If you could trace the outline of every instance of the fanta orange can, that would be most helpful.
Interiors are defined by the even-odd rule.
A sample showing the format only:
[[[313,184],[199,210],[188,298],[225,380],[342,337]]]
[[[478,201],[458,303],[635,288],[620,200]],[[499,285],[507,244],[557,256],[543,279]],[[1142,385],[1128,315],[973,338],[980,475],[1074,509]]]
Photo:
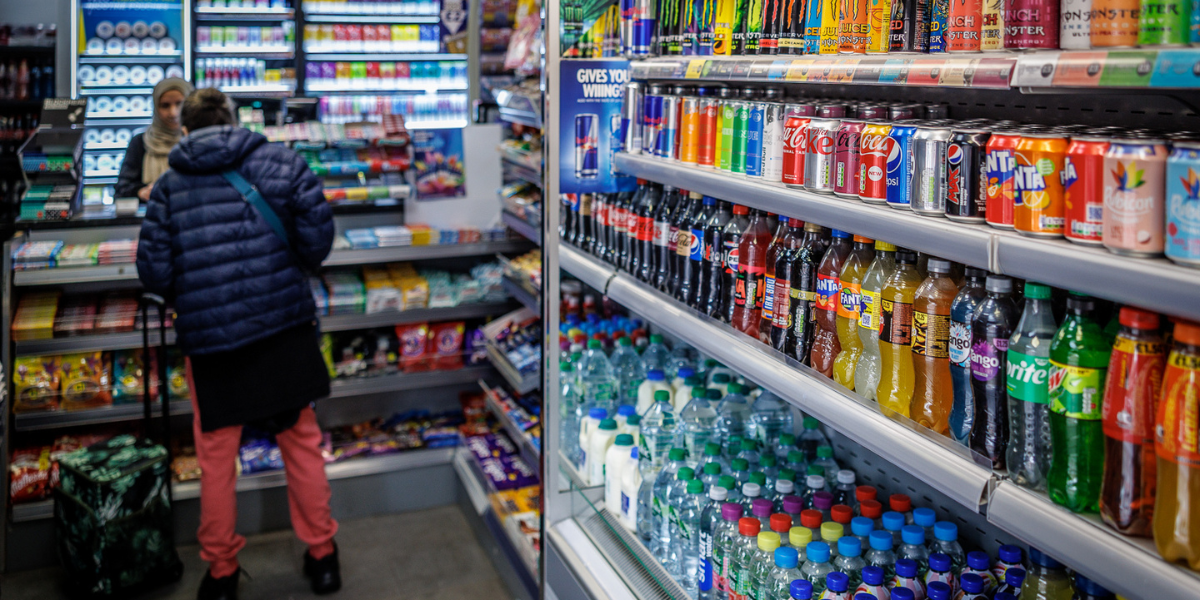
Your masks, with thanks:
[[[1014,180],[1014,227],[1017,232],[1031,237],[1063,237],[1065,206],[1063,185],[1061,177],[1068,143],[1064,136],[1052,133],[1024,133],[1017,144]]]

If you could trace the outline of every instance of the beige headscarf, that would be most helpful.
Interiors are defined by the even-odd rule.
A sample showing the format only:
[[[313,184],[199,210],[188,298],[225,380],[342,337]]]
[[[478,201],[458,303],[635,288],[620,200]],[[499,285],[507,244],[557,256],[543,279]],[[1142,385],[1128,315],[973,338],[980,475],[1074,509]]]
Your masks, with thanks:
[[[171,90],[179,91],[186,98],[193,90],[192,85],[180,78],[168,78],[158,82],[153,91],[153,122],[143,135],[145,150],[143,165],[142,182],[147,185],[154,182],[169,168],[168,157],[171,150],[182,137],[182,129],[172,129],[159,117],[157,108],[162,95]]]

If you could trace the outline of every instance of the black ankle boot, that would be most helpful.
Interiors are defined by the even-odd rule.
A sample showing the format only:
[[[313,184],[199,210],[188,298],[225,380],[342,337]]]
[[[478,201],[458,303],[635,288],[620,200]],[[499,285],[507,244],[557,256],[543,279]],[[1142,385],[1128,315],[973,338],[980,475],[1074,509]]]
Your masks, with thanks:
[[[217,578],[212,577],[211,572],[206,572],[204,577],[201,582],[197,596],[198,600],[237,600],[237,594],[238,580],[241,573],[240,569],[231,575],[225,577]]]
[[[341,589],[340,567],[338,557],[338,551],[335,544],[334,550],[331,554],[321,559],[315,559],[306,551],[304,558],[304,575],[310,579],[311,588],[314,594],[321,595],[330,594]]]

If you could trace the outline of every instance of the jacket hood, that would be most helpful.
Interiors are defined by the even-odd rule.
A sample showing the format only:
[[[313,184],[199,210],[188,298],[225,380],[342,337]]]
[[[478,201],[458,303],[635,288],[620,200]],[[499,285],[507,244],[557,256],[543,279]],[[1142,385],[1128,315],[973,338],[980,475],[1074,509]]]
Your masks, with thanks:
[[[204,128],[183,137],[175,148],[170,152],[168,160],[170,167],[180,172],[203,173],[225,170],[241,163],[246,156],[266,142],[266,138],[262,135],[240,127],[225,125]]]

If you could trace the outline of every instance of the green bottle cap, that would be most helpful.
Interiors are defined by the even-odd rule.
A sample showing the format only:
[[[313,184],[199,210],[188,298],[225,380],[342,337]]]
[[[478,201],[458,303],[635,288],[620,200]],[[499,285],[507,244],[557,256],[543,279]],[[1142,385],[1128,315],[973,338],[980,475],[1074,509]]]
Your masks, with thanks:
[[[768,468],[777,466],[777,462],[774,456],[767,455],[760,458],[760,466],[764,468]]]
[[[686,459],[686,450],[683,448],[672,448],[669,452],[668,457],[670,461],[680,461]]]
[[[657,390],[654,394],[654,400],[657,402],[670,402],[670,392],[665,390]]]
[[[709,442],[705,444],[704,453],[705,456],[719,456],[721,449],[718,443]]]
[[[687,489],[687,493],[692,494],[702,494],[704,491],[704,484],[702,481],[694,479],[688,482]]]
[[[661,334],[652,334],[649,339],[651,343],[661,343],[665,340]]]
[[[596,339],[592,339],[588,341],[587,348],[590,349],[598,349],[602,347],[602,342]]]
[[[611,418],[606,418],[601,421],[599,425],[599,429],[604,430],[614,430],[617,428],[617,424],[615,420]]]
[[[719,400],[722,398],[722,394],[720,390],[713,388],[709,388],[707,391],[707,398],[711,400]]]
[[[824,475],[824,470],[821,466],[813,464],[808,466],[806,473],[808,475]]]
[[[632,435],[628,434],[618,434],[614,441],[614,445],[621,446],[633,446],[633,439]]]
[[[741,458],[736,458],[731,462],[731,466],[734,472],[740,471],[744,471],[748,470],[749,466],[748,460]]]
[[[695,478],[695,473],[693,468],[687,467],[681,467],[677,473],[677,479],[686,481],[691,480]]]
[[[807,430],[808,429],[815,429],[819,428],[820,424],[818,420],[813,417],[805,416],[803,420],[803,428]]]
[[[731,475],[722,475],[718,481],[718,486],[726,489],[731,490],[736,484],[736,479]]]
[[[818,458],[833,458],[833,448],[829,446],[819,446],[817,450],[816,454]]]
[[[749,482],[754,483],[760,486],[765,485],[766,481],[766,474],[760,471],[756,471],[751,473],[749,478]]]
[[[705,474],[710,475],[719,475],[721,471],[721,464],[714,462],[709,463],[705,464],[703,470]]]
[[[1042,284],[1027,281],[1024,288],[1026,298],[1033,299],[1047,299],[1051,298],[1051,292],[1050,287]]]

